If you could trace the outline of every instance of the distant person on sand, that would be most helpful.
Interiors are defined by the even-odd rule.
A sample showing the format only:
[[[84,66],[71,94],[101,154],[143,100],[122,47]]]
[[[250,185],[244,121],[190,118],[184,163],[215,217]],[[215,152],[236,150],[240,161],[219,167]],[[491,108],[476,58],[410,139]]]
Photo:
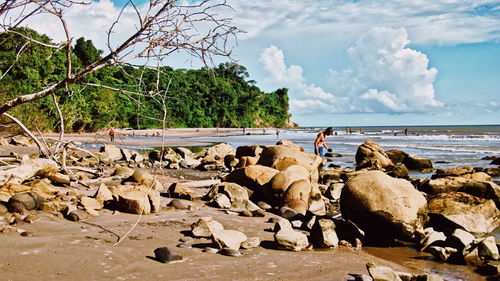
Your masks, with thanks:
[[[110,141],[112,142],[114,141],[114,137],[115,133],[112,127],[109,131]]]
[[[331,151],[326,142],[326,137],[332,135],[333,133],[333,129],[329,126],[326,130],[319,133],[318,134],[314,142],[314,150],[315,154],[320,156],[320,157],[324,158],[325,150],[326,149],[329,151]]]

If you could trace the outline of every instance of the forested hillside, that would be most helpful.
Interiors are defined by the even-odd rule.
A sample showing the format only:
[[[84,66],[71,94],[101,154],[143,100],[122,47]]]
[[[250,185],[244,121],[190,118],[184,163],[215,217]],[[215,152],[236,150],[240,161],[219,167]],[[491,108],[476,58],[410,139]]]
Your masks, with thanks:
[[[245,67],[234,63],[224,63],[212,69],[173,69],[169,67],[162,67],[159,75],[155,69],[138,68],[128,65],[103,68],[85,77],[84,81],[71,85],[57,93],[57,100],[64,117],[65,129],[69,131],[91,131],[111,126],[118,127],[149,128],[160,127],[164,119],[168,127],[253,127],[266,126],[283,127],[288,125],[290,120],[287,89],[279,89],[270,93],[265,93],[255,86],[253,81],[247,81],[249,75]],[[0,104],[20,95],[29,94],[64,77],[67,60],[64,53],[42,45],[31,43],[26,37],[48,44],[53,44],[51,39],[30,29],[16,28],[17,33],[4,33],[0,35]],[[41,130],[58,130],[59,120],[54,102],[54,97],[48,96],[42,99],[15,107],[8,112],[19,119],[30,128],[37,127]],[[91,41],[79,38],[72,48],[71,69],[77,70],[85,67],[99,58],[102,52],[94,47]]]

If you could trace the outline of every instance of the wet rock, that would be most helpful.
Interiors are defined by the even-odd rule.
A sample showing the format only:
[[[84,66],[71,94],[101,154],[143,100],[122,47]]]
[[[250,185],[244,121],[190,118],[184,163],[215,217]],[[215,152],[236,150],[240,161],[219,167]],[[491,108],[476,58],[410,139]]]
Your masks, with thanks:
[[[249,237],[248,239],[243,242],[242,242],[240,247],[243,249],[251,249],[255,248],[259,246],[261,241],[259,237]]]
[[[431,160],[426,158],[421,158],[415,155],[408,155],[402,162],[402,164],[404,164],[408,170],[417,170],[433,168],[433,166]]]
[[[490,163],[490,165],[500,165],[500,157],[497,158]]]
[[[219,253],[219,254],[227,256],[236,257],[243,255],[237,249],[227,248],[223,248],[217,252]]]
[[[393,163],[396,164],[400,163],[409,155],[403,151],[395,149],[391,149],[393,150],[389,150],[385,151],[386,154]]]
[[[376,143],[370,140],[368,140],[358,147],[355,157],[356,163],[356,169],[370,168],[379,169],[384,168],[390,165],[393,165],[393,163],[388,156],[380,146]]]
[[[155,258],[158,261],[164,263],[181,260],[183,259],[182,255],[173,251],[166,247],[161,247],[154,250]]]
[[[378,266],[371,262],[366,264],[367,269],[371,277],[376,281],[401,281],[400,277],[394,271],[394,270],[388,267],[384,266]]]
[[[314,225],[311,231],[311,240],[315,247],[320,248],[329,248],[338,246],[339,240],[336,233],[335,228],[335,223],[330,219],[323,218],[325,219],[318,219]]]
[[[195,200],[197,197],[196,193],[186,186],[181,183],[175,183],[171,184],[168,190],[171,197],[189,200]]]
[[[43,199],[37,194],[33,192],[26,192],[24,193],[18,193],[14,195],[9,199],[8,203],[8,207],[9,211],[14,212],[20,212],[24,210],[33,210],[38,209],[40,208],[43,201]]]
[[[235,230],[226,230],[222,229],[220,230],[216,230],[212,232],[212,236],[211,237],[213,242],[216,246],[217,247],[221,249],[224,248],[228,248],[232,249],[237,250],[240,248],[241,244],[242,243],[248,239],[246,235],[243,233],[239,231]]]
[[[275,233],[274,238],[275,243],[277,248],[286,250],[295,251],[299,251],[307,247],[309,243],[306,235],[300,232],[284,228]]]
[[[196,237],[202,237],[209,238],[211,237],[213,232],[216,231],[223,230],[224,228],[222,224],[216,221],[211,217],[202,217],[196,222],[191,225],[191,233]]]
[[[500,212],[493,201],[476,197],[462,192],[454,192],[452,193],[441,193],[430,199],[428,205],[430,221],[430,225],[437,229],[452,229],[461,228],[475,235],[479,235],[489,233],[500,225]]]
[[[397,237],[405,239],[409,239],[413,238],[416,231],[421,230],[424,223],[427,219],[427,202],[424,196],[418,191],[413,186],[408,180],[393,178],[380,171],[375,170],[365,172],[351,179],[343,188],[340,200],[340,208],[343,218],[350,220],[366,232],[368,236],[381,237],[382,238]]]

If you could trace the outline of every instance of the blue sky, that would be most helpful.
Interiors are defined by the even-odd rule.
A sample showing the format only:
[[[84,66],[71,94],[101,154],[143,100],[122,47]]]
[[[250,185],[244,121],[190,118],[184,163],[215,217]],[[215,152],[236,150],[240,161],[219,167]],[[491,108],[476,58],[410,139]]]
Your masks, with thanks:
[[[227,0],[234,10],[222,10],[221,14],[233,18],[236,25],[246,32],[239,37],[233,56],[237,62],[247,67],[251,77],[262,90],[271,91],[279,87],[289,87],[292,120],[302,126],[434,125],[459,124],[500,124],[500,1],[466,0],[421,0],[417,1],[395,0]],[[83,10],[67,14],[74,29],[72,34],[76,37],[83,36],[92,40],[100,48],[105,49],[105,33],[102,27],[111,22],[125,0],[103,0],[95,4],[97,8]],[[199,67],[196,63],[185,64],[185,58],[172,58],[166,63],[178,67]],[[56,29],[47,23],[39,29],[57,39]]]

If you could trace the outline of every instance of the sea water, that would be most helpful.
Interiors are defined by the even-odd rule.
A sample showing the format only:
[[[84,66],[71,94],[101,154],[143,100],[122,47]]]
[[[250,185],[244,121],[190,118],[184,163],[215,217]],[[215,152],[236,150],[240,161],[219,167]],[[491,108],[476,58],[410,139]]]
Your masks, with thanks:
[[[334,153],[340,153],[342,157],[332,158],[333,163],[345,167],[355,167],[354,157],[358,147],[367,140],[372,140],[381,146],[383,150],[398,149],[409,154],[413,154],[423,158],[430,158],[435,168],[446,168],[462,166],[485,167],[498,167],[490,165],[491,160],[482,160],[487,156],[500,157],[500,125],[484,125],[480,126],[429,126],[395,127],[382,126],[378,127],[362,127],[351,128],[351,133],[344,127],[334,127],[334,135],[327,137],[327,143]],[[230,144],[234,147],[245,145],[274,145],[278,140],[285,139],[290,140],[304,148],[306,152],[314,153],[313,143],[317,134],[326,128],[311,128],[285,130],[281,129],[278,136],[275,129],[266,129],[255,131],[251,131],[250,135],[236,135],[217,137],[209,137],[191,138],[189,140],[205,142],[225,142]],[[407,135],[403,134],[407,128]]]

